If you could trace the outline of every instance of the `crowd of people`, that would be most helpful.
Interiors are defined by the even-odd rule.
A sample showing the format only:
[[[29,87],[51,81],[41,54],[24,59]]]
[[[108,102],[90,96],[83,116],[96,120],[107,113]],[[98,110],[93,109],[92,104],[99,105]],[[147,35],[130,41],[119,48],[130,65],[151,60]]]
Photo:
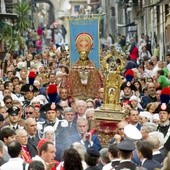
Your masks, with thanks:
[[[141,39],[137,44],[133,37],[130,41],[129,56],[127,60],[124,72],[122,74],[122,82],[120,98],[120,102],[125,118],[118,123],[113,135],[108,142],[107,147],[102,148],[99,136],[91,126],[91,121],[93,121],[95,110],[99,110],[104,101],[104,87],[100,87],[97,94],[94,98],[82,99],[71,97],[67,87],[67,78],[71,69],[69,64],[70,60],[69,51],[68,47],[64,45],[65,37],[60,30],[56,30],[54,37],[50,28],[44,29],[38,28],[37,31],[33,31],[28,44],[28,49],[24,51],[23,56],[19,56],[19,53],[12,54],[6,53],[5,57],[1,64],[0,97],[0,170],[68,170],[120,170],[125,168],[132,170],[142,169],[151,170],[157,169],[168,170],[170,161],[170,123],[169,119],[170,109],[170,54],[166,54],[166,63],[159,60],[159,52],[152,54],[153,49],[151,47],[147,36],[143,34]],[[126,43],[125,36],[121,36],[119,43],[123,47]],[[102,70],[101,75],[103,81]]]

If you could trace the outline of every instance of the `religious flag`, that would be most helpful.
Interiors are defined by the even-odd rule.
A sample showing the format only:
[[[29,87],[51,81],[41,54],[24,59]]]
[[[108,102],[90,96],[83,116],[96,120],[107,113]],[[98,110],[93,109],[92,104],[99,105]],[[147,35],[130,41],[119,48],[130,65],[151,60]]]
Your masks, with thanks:
[[[88,57],[89,57],[90,61],[95,65],[96,69],[99,69],[100,64],[99,59],[99,19],[98,17],[96,18],[83,18],[69,19],[69,23],[70,37],[70,51],[71,67],[79,58],[79,54],[76,47],[76,41],[75,41],[78,35],[79,35],[82,33],[86,33],[90,35],[92,37],[93,41],[93,45]]]

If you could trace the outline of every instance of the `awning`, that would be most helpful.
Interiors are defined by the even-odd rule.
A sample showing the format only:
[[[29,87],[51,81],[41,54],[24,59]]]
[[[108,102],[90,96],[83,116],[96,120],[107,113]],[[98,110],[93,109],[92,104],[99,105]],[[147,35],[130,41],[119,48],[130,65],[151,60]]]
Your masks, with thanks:
[[[169,4],[169,0],[159,0],[158,2],[148,5],[143,6],[143,8],[151,8],[155,6],[166,4]]]
[[[18,18],[17,14],[9,13],[0,13],[0,19],[17,19]]]
[[[134,26],[138,25],[134,23],[136,22],[132,22],[128,24],[117,24],[117,26],[122,27],[124,27]]]

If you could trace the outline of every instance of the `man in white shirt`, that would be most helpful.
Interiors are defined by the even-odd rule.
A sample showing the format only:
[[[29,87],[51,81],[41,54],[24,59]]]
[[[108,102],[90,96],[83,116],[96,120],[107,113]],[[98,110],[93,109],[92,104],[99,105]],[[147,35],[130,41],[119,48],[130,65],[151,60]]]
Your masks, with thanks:
[[[21,157],[20,158],[20,153],[22,148],[21,144],[17,141],[12,141],[8,146],[8,152],[10,156],[11,157],[7,163],[3,164],[0,168],[0,170],[27,170],[28,168],[28,163],[27,165]]]

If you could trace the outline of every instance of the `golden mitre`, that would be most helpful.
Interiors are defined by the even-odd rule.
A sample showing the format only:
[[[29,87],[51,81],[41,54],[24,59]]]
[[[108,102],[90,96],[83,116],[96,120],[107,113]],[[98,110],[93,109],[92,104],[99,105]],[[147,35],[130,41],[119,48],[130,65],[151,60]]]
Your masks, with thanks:
[[[91,35],[87,33],[80,33],[76,38],[75,42],[76,40],[76,45],[78,53],[82,52],[83,51],[90,52],[91,49],[93,45],[93,39]]]

